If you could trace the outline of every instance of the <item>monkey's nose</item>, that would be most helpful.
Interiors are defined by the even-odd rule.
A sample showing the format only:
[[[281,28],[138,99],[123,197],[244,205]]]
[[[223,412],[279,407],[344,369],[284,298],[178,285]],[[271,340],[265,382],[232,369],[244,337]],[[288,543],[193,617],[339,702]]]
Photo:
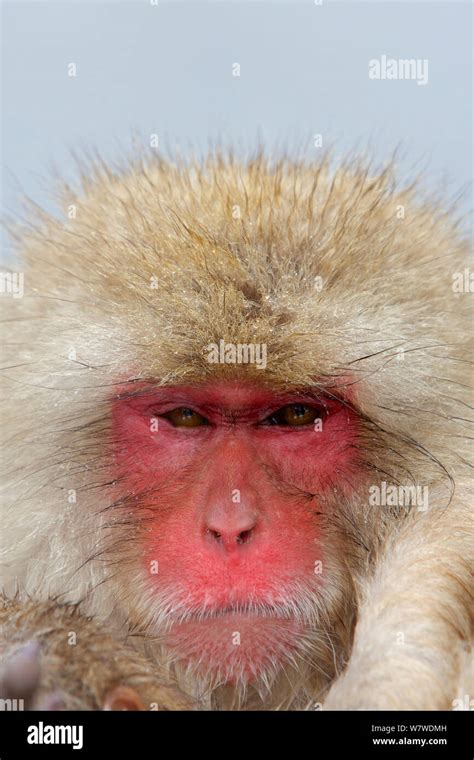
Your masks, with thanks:
[[[249,515],[245,519],[237,521],[236,523],[227,525],[222,521],[216,520],[208,522],[205,531],[208,538],[213,544],[218,544],[230,549],[243,545],[249,542],[253,536],[256,525],[256,520]]]
[[[223,535],[222,533],[208,527],[207,531],[211,538],[218,543],[221,543],[229,545],[236,544],[242,544],[246,543],[250,540],[253,529],[248,529],[240,532],[240,533],[233,535],[227,533]]]

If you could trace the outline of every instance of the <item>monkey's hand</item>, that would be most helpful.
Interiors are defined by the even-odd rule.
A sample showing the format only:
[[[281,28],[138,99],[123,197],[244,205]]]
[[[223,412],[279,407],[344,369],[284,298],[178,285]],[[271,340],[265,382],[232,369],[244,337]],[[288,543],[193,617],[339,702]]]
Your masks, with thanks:
[[[372,579],[367,586],[356,629],[352,654],[346,669],[333,685],[324,704],[324,709],[452,710],[459,699],[463,701],[473,688],[472,647],[474,632],[472,569],[474,565],[474,543],[472,539],[472,514],[470,504],[453,502],[449,507],[414,516],[406,522],[388,544]]]
[[[0,594],[0,698],[4,700],[23,700],[23,709],[70,710],[195,710],[195,705],[173,684],[157,675],[153,663],[130,647],[101,630],[95,622],[83,616],[76,605],[60,604],[56,601],[44,602],[9,600]]]

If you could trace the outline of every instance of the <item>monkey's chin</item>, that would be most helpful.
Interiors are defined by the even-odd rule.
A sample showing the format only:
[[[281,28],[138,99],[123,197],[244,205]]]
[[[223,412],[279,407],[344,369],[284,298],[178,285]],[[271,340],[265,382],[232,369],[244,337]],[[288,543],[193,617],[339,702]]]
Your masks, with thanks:
[[[282,618],[232,613],[227,613],[217,617],[200,620],[193,620],[173,625],[166,637],[166,646],[175,660],[193,670],[196,675],[213,678],[216,683],[234,684],[238,682],[250,683],[261,678],[263,674],[276,673],[287,664],[295,661],[297,653],[304,648],[304,630],[300,623],[292,618]]]

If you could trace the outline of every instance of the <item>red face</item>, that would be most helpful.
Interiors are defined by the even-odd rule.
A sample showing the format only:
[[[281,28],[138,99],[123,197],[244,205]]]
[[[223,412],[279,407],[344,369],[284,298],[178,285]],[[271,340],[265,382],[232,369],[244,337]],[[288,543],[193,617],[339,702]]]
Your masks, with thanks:
[[[278,393],[254,385],[227,381],[197,386],[147,387],[127,396],[128,390],[115,402],[114,412],[119,480],[130,504],[136,503],[137,512],[146,515],[145,542],[142,560],[151,615],[157,626],[166,626],[166,643],[177,658],[207,672],[218,671],[228,680],[257,677],[269,664],[292,656],[313,620],[310,603],[324,579],[325,548],[319,531],[325,496],[332,489],[347,490],[354,467],[355,413],[341,400],[320,397],[311,392]]]

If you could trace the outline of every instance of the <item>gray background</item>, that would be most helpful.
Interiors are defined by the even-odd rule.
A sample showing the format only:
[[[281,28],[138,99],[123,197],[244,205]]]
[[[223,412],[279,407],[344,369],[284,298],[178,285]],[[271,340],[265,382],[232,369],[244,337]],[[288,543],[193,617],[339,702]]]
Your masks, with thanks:
[[[158,133],[162,141],[186,154],[192,146],[203,152],[212,139],[250,149],[259,140],[271,151],[283,146],[314,157],[313,134],[322,132],[325,145],[335,144],[337,155],[357,145],[367,147],[382,161],[401,141],[400,172],[424,169],[428,188],[465,189],[459,207],[470,208],[472,104],[471,89],[471,4],[459,2],[330,2],[317,6],[312,2],[159,2],[156,8],[148,0],[85,2],[24,2],[18,0],[2,3],[3,85],[2,181],[4,212],[18,214],[22,191],[50,209],[51,203],[46,192],[53,164],[68,178],[73,170],[71,149],[95,147],[107,158],[123,158],[131,148],[132,137],[147,144],[151,133]],[[429,58],[429,84],[421,87],[414,81],[371,81],[368,77],[368,60],[384,54],[396,58]],[[77,63],[78,77],[67,77],[67,63]],[[241,77],[232,77],[232,63],[241,64]]]

